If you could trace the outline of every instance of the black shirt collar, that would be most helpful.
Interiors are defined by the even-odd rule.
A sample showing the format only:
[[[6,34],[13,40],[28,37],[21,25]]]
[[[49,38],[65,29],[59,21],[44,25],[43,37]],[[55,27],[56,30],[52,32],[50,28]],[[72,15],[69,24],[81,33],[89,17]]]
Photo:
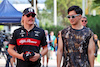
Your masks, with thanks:
[[[36,27],[36,25],[34,25],[34,26],[30,31],[35,29]],[[27,31],[24,27],[24,26],[21,27],[22,29]]]

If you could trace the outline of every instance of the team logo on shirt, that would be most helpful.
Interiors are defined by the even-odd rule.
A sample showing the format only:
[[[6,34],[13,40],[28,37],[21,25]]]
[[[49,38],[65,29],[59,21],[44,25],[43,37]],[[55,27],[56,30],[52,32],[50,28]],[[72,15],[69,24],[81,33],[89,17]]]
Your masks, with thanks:
[[[21,37],[24,37],[25,32],[23,31],[25,30],[21,30],[21,34],[20,32]]]
[[[18,42],[22,44],[25,43],[35,43],[36,45],[37,41],[33,41],[30,39],[23,39]]]
[[[41,32],[37,31],[33,31],[35,32],[35,36],[39,36],[39,33]]]
[[[21,39],[17,39],[17,45],[30,45],[35,46],[39,46],[41,41],[36,39],[30,38],[19,38]]]

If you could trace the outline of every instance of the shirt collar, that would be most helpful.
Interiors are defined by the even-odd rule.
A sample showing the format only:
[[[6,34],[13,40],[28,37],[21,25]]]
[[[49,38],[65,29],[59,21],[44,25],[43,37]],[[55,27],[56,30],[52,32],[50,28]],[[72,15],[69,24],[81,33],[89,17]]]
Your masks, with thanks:
[[[34,26],[30,31],[35,29],[36,27],[36,25],[34,25]],[[20,27],[24,30],[27,30],[23,27],[25,26]]]

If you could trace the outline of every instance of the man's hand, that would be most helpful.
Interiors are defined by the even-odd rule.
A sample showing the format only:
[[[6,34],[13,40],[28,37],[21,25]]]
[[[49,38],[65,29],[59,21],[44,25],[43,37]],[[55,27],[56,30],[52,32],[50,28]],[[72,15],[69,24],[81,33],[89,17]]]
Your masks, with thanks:
[[[20,59],[24,61],[25,61],[23,57],[23,54],[25,53],[21,53],[20,55]]]
[[[35,62],[36,61],[40,58],[40,54],[39,53],[35,53],[35,55],[29,58],[29,61]]]

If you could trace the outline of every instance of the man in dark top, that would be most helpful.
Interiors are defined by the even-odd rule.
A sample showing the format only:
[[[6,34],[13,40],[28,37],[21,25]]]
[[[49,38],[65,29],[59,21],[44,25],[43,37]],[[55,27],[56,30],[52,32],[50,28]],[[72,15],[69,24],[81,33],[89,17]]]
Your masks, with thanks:
[[[72,25],[64,29],[60,32],[60,35],[58,44],[57,59],[57,67],[60,67],[62,56],[63,52],[64,53],[63,66],[61,67],[94,67],[94,59],[95,45],[93,39],[93,33],[89,28],[85,27],[82,25],[80,20],[81,20],[82,13],[82,9],[78,6],[71,6],[68,10],[68,14],[67,18],[68,18],[71,24]]]
[[[99,42],[98,38],[96,34],[94,34],[93,37],[93,39],[95,43],[95,54],[94,52],[95,57],[97,57],[97,53],[99,48],[98,46]],[[87,22],[88,24],[87,17],[86,16],[82,16],[81,21],[82,25],[86,27],[87,27]]]
[[[82,16],[81,21],[81,22],[83,26],[87,27],[87,22],[88,24],[87,17],[86,16]]]
[[[19,27],[21,28],[15,30],[12,36],[12,39],[11,39],[9,44],[8,51],[10,55],[17,58],[17,67],[39,67],[41,66],[40,59],[40,58],[46,54],[48,50],[47,45],[45,34],[44,30],[40,28],[39,28],[34,25],[35,17],[36,14],[34,13],[34,9],[30,8],[26,8],[23,12],[22,21],[21,20],[22,27]],[[43,47],[43,51],[42,49],[41,53],[39,52],[41,45]],[[15,46],[17,50],[17,53],[14,49]]]

